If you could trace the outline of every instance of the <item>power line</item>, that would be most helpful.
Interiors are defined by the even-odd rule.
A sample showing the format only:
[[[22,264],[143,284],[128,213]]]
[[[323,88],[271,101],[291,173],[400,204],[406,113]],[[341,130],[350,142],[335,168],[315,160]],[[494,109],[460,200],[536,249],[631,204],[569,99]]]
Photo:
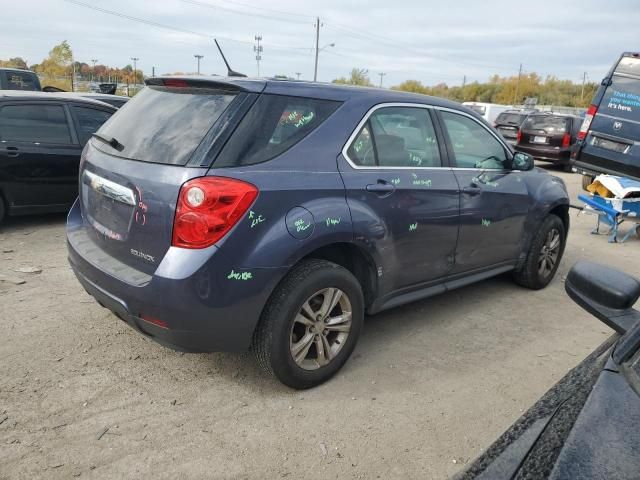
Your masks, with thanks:
[[[252,42],[229,37],[212,35],[187,29],[185,29],[146,19],[103,8],[77,0],[64,0],[65,2],[97,11],[103,13],[152,26],[165,29],[193,35],[209,39],[210,40],[216,38],[238,43],[249,45],[253,45]],[[308,48],[302,47],[291,47],[284,45],[269,45],[269,48],[274,48],[292,50],[308,50]]]
[[[279,10],[270,9],[258,6],[236,1],[228,0],[219,0],[221,2],[248,8],[260,10],[274,14],[292,16],[301,18],[312,19],[316,18],[312,15],[295,13],[293,12],[287,12]]]
[[[222,6],[213,4],[207,2],[203,2],[195,0],[180,0],[184,3],[207,8],[211,9],[222,10],[232,13],[249,16],[257,18],[267,19],[272,20],[285,22],[290,23],[307,23],[306,21],[281,18],[271,15],[262,14],[254,12],[249,12],[237,10]]]

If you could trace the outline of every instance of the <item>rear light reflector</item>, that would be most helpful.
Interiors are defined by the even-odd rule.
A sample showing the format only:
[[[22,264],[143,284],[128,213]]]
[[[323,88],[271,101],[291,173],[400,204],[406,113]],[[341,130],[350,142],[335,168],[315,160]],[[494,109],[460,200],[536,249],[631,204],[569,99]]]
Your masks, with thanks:
[[[570,134],[569,133],[565,133],[562,139],[562,148],[567,148],[570,146],[571,138]]]
[[[589,108],[586,113],[579,132],[577,136],[578,140],[583,140],[586,136],[591,126],[593,119],[597,112],[598,107],[592,104]]]
[[[163,79],[162,81],[164,86],[171,87],[184,88],[188,87],[188,82],[184,80],[178,79]]]
[[[172,245],[177,247],[193,249],[205,248],[211,246],[225,236],[229,231],[242,217],[253,203],[258,194],[258,188],[247,182],[229,178],[212,176],[193,179],[185,183],[181,188],[178,199],[173,229]]]
[[[164,321],[150,316],[144,315],[140,315],[140,318],[146,322],[150,323],[164,329],[168,329],[168,324]]]
[[[516,144],[518,144],[520,143],[522,138],[522,134],[521,129],[518,129],[517,132],[516,140]]]

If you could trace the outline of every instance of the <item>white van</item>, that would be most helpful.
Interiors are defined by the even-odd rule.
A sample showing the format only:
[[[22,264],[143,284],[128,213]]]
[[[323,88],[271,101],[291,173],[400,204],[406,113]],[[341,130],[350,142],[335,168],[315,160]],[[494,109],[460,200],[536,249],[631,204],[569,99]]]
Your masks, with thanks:
[[[493,125],[498,115],[504,111],[513,107],[505,105],[489,103],[475,102],[463,102],[462,105],[466,106],[477,113],[481,116],[488,122]]]

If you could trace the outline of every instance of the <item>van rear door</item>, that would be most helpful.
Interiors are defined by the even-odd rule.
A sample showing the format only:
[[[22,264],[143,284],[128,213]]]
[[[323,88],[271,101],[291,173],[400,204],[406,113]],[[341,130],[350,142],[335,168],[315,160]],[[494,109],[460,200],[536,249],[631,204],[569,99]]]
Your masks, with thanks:
[[[582,168],[591,171],[620,175],[640,179],[640,56],[624,54],[612,74],[603,81],[603,85],[596,96],[600,101],[590,108],[590,112],[596,111],[589,130],[584,140],[575,165],[580,172]]]

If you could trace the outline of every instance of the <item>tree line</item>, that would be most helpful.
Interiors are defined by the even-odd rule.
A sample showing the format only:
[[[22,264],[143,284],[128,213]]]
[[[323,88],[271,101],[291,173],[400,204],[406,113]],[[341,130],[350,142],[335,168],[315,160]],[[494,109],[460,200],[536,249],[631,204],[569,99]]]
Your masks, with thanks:
[[[128,64],[121,68],[96,63],[95,66],[74,60],[72,48],[66,40],[51,49],[48,56],[39,63],[31,64],[21,57],[16,57],[5,60],[0,59],[0,67],[27,69],[31,70],[40,75],[42,86],[54,86],[66,90],[72,90],[73,82],[93,80],[97,82],[106,82],[110,81],[116,83],[138,84],[143,83],[144,75],[143,71],[137,68],[135,73],[132,66]]]
[[[445,83],[429,86],[423,84],[418,80],[406,80],[391,89],[447,98],[458,102],[471,101],[516,105],[522,103],[526,98],[537,97],[538,104],[577,107],[588,107],[598,85],[592,82],[582,84],[549,76],[544,79],[534,72],[519,76],[503,77],[494,75],[482,83],[476,81],[463,86],[449,86]],[[67,90],[72,90],[73,81],[90,81],[135,84],[143,84],[144,72],[137,68],[135,73],[130,63],[120,68],[96,63],[95,66],[74,60],[72,48],[66,40],[52,48],[48,56],[38,63],[28,65],[27,61],[20,57],[16,57],[0,61],[0,67],[29,69],[40,75],[43,86],[53,86]],[[367,69],[353,68],[349,75],[335,79],[332,83],[366,86],[372,86]]]
[[[390,88],[396,90],[417,93],[450,99],[458,102],[471,101],[515,105],[522,104],[526,98],[536,97],[539,105],[550,105],[576,107],[588,107],[598,87],[598,83],[586,82],[583,86],[582,82],[575,83],[570,80],[562,80],[549,75],[545,79],[533,72],[519,76],[503,77],[496,75],[491,76],[487,82],[481,83],[476,81],[463,86],[449,86],[445,83],[429,86],[423,85],[419,80],[408,80]],[[336,79],[332,83],[366,86],[373,86],[366,69],[353,68],[349,76]]]

